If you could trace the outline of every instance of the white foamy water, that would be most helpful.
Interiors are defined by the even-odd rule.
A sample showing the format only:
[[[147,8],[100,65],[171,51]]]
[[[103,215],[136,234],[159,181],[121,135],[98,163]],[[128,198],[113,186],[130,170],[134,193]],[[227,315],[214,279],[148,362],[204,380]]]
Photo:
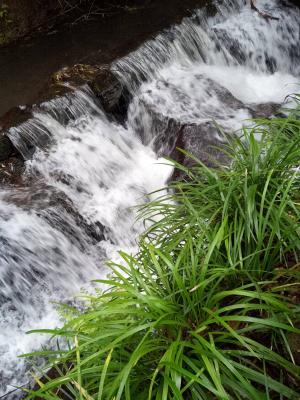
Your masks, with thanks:
[[[52,328],[60,325],[59,317],[50,301],[68,301],[92,280],[104,276],[106,272],[105,260],[116,256],[118,249],[126,249],[131,252],[135,251],[136,239],[142,228],[136,221],[136,217],[132,207],[149,199],[148,193],[163,187],[171,172],[171,167],[162,167],[152,149],[144,146],[134,132],[108,120],[94,101],[91,94],[85,90],[77,94],[76,101],[85,103],[85,113],[78,113],[78,117],[62,124],[57,113],[43,110],[36,113],[33,120],[21,127],[11,132],[25,156],[32,142],[38,146],[32,159],[27,160],[25,178],[31,182],[30,186],[3,190],[0,194],[0,298],[1,302],[0,341],[1,366],[0,381],[2,393],[13,385],[27,383],[26,362],[17,359],[17,355],[27,353],[37,349],[46,340],[44,335],[25,335],[26,331],[40,327]],[[38,140],[38,129],[44,130],[52,143],[45,148]]]
[[[143,227],[135,221],[134,205],[148,201],[147,193],[163,187],[172,171],[170,167],[162,165],[154,150],[167,155],[171,152],[177,135],[184,126],[200,127],[192,137],[195,142],[204,134],[203,129],[213,120],[228,132],[236,130],[249,118],[265,111],[265,106],[271,104],[269,116],[284,102],[286,95],[298,91],[300,68],[300,10],[285,5],[283,1],[257,0],[258,7],[280,19],[267,21],[256,13],[243,0],[232,0],[216,6],[216,15],[208,17],[205,10],[195,11],[194,15],[148,42],[135,52],[114,64],[112,68],[132,94],[126,121],[122,124],[109,120],[91,93],[86,89],[46,103],[38,107],[33,118],[9,132],[12,141],[27,160],[23,185],[1,188],[0,196],[0,395],[12,389],[12,385],[22,385],[28,381],[26,362],[17,359],[17,355],[38,349],[45,339],[42,335],[24,335],[27,330],[38,328],[51,328],[61,324],[52,300],[68,301],[83,288],[89,288],[89,281],[106,274],[105,259],[115,257],[119,248],[134,252],[137,238]],[[205,134],[219,140],[218,130],[210,128]],[[165,145],[161,144],[161,139],[174,135],[174,141]]]

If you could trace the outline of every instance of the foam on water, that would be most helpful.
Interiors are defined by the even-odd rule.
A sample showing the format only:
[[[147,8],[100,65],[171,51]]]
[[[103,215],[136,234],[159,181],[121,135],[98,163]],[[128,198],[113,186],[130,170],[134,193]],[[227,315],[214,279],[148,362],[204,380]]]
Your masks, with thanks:
[[[183,125],[201,125],[214,120],[228,132],[238,129],[244,121],[255,114],[257,107],[270,103],[282,104],[287,94],[297,91],[300,72],[300,11],[281,1],[257,0],[258,7],[279,18],[279,21],[266,20],[250,9],[243,0],[216,2],[216,13],[211,17],[206,10],[197,10],[193,16],[148,42],[135,52],[113,64],[113,69],[132,94],[127,119],[123,125],[108,119],[94,97],[86,88],[38,106],[32,119],[9,131],[10,138],[27,161],[23,184],[18,187],[0,189],[0,395],[11,389],[11,385],[27,383],[26,364],[16,356],[37,349],[46,340],[40,335],[24,335],[27,330],[40,327],[51,328],[61,324],[51,300],[68,301],[93,279],[106,274],[105,259],[116,256],[117,249],[122,248],[131,252],[135,251],[136,239],[142,228],[135,220],[134,205],[148,201],[147,193],[162,187],[172,171],[170,167],[163,166],[154,151],[154,140],[167,130],[179,131]],[[218,131],[209,131],[218,138]]]
[[[228,131],[235,131],[241,128],[241,122],[255,116],[252,106],[270,103],[281,105],[289,94],[297,92],[299,88],[299,79],[293,75],[279,71],[273,74],[269,74],[262,72],[256,72],[247,67],[241,66],[229,66],[209,65],[201,63],[195,63],[191,66],[187,67],[177,63],[173,63],[161,70],[158,77],[141,84],[138,90],[138,95],[131,104],[129,116],[129,124],[137,130],[143,130],[142,136],[145,142],[150,143],[158,133],[152,130],[158,115],[166,120],[172,119],[181,124],[202,124],[213,120],[221,127]]]
[[[155,165],[155,155],[151,149],[143,145],[135,135],[120,125],[108,122],[104,116],[100,114],[95,117],[86,116],[79,118],[70,126],[62,127],[63,133],[58,131],[56,123],[47,127],[58,139],[48,152],[38,151],[32,161],[28,163],[28,171],[30,175],[39,174],[52,186],[65,193],[86,221],[93,222],[99,222],[106,227],[110,240],[123,246],[131,245],[139,230],[134,221],[134,216],[129,207],[144,201],[145,194],[157,188],[157,184],[163,184],[165,174],[161,166]]]
[[[245,104],[261,104],[271,102],[281,104],[285,101],[285,97],[298,90],[299,90],[299,78],[297,78],[291,74],[278,71],[272,74],[254,71],[249,68],[241,66],[233,67],[225,66],[209,65],[203,64],[205,65],[200,65],[194,69],[194,73],[198,73],[202,74],[216,82],[220,85],[228,90],[234,96]]]

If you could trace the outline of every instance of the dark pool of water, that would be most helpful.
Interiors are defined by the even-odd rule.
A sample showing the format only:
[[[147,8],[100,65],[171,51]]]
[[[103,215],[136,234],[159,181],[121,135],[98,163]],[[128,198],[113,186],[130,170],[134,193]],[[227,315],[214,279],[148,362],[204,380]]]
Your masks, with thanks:
[[[16,44],[12,44],[0,50],[0,116],[14,106],[33,103],[38,99],[38,95],[53,72],[65,66],[77,63],[87,63],[91,62],[108,63],[134,49],[151,35],[173,23],[178,22],[185,15],[198,6],[203,5],[203,0],[153,0],[147,5],[131,11],[121,12],[108,18],[100,18],[68,27],[56,32]]]

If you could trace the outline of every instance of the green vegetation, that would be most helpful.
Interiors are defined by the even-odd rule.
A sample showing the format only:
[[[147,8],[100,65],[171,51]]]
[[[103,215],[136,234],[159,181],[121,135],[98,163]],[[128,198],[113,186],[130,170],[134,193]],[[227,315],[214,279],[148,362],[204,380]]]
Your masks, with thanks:
[[[40,388],[28,394],[29,398],[57,399],[61,398],[110,400],[181,399],[209,400],[220,399],[249,399],[254,400],[299,399],[300,355],[291,338],[300,334],[299,280],[300,270],[298,259],[300,244],[300,184],[298,167],[300,158],[300,131],[299,108],[288,113],[290,117],[256,121],[254,127],[244,129],[240,138],[235,139],[223,149],[231,160],[231,167],[208,168],[198,160],[191,170],[178,165],[186,178],[171,184],[169,190],[157,193],[158,199],[141,208],[141,218],[153,222],[140,240],[138,253],[135,257],[121,252],[123,260],[121,264],[110,263],[111,275],[100,283],[108,288],[96,296],[87,296],[88,307],[83,311],[65,307],[66,324],[61,330],[45,331],[55,337],[59,336],[70,344],[67,350],[56,349],[39,352],[28,356],[44,356],[48,361],[46,368],[33,374]],[[47,368],[51,368],[51,378],[47,379]],[[37,378],[42,371],[42,381]]]
[[[7,4],[4,4],[0,5],[0,45],[6,44],[10,39],[10,27],[12,22],[9,16],[9,8]]]

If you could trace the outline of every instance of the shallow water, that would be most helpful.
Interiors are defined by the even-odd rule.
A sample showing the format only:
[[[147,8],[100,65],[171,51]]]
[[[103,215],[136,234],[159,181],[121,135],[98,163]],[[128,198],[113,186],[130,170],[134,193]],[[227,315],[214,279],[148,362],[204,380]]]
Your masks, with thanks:
[[[59,317],[51,300],[67,301],[82,288],[89,288],[89,280],[106,274],[105,259],[117,257],[117,250],[121,248],[134,253],[142,225],[135,220],[136,216],[133,206],[149,200],[148,193],[163,186],[172,172],[172,168],[162,164],[154,150],[154,139],[167,129],[168,120],[176,121],[178,125],[201,124],[213,120],[229,133],[237,129],[250,117],[255,106],[270,103],[282,104],[288,94],[298,90],[300,70],[299,40],[300,36],[300,11],[272,0],[258,1],[256,5],[281,19],[267,21],[254,12],[242,1],[236,0],[217,7],[217,14],[208,18],[205,10],[196,10],[193,16],[149,41],[136,51],[114,63],[112,69],[133,94],[125,124],[109,120],[87,88],[64,100],[49,102],[35,112],[34,119],[10,131],[10,137],[27,159],[24,185],[2,188],[0,195],[0,297],[1,301],[0,344],[1,367],[0,394],[9,391],[12,385],[26,383],[28,378],[24,361],[17,360],[17,355],[38,348],[46,339],[39,335],[24,335],[25,331],[38,327],[49,328],[60,324]],[[211,133],[218,138],[218,130]]]

